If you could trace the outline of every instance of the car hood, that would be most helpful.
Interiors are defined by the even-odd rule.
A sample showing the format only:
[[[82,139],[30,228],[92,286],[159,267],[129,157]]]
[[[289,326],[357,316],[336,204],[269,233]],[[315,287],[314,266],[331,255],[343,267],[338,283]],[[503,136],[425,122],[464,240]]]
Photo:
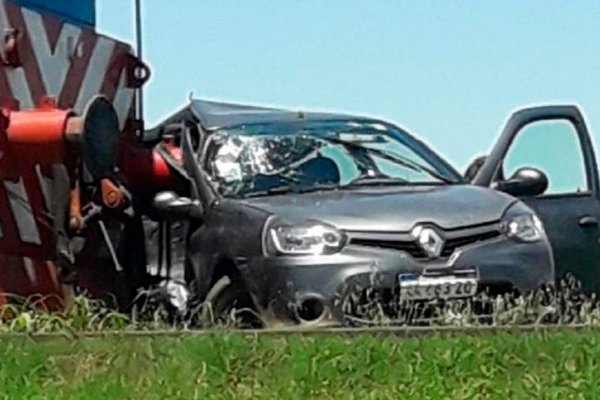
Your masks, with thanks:
[[[301,194],[272,196],[243,200],[247,206],[258,208],[285,220],[295,221],[309,219],[315,219],[334,225],[338,228],[351,231],[409,232],[417,223],[432,223],[444,229],[449,229],[498,221],[509,206],[517,201],[515,198],[489,189],[470,185],[446,185],[448,186],[372,187],[349,190],[325,191]]]

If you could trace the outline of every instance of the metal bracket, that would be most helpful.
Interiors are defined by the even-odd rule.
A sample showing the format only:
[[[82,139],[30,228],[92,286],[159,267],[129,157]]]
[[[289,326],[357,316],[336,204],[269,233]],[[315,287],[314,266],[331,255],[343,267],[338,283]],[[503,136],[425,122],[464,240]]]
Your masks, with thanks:
[[[3,51],[2,58],[2,62],[5,66],[9,66],[15,68],[22,66],[18,45],[18,42],[22,35],[20,31],[16,29],[6,29],[4,35]]]

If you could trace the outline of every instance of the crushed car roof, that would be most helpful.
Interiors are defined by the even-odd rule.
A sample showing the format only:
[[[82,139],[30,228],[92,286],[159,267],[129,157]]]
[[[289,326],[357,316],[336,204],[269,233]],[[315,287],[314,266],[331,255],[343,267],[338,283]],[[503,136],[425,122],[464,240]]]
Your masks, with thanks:
[[[347,118],[360,119],[364,118],[344,114],[295,111],[277,108],[214,101],[194,99],[185,107],[164,121],[157,127],[148,132],[148,136],[155,136],[157,132],[153,132],[166,124],[182,121],[197,122],[199,120],[205,129],[210,130],[244,124],[276,122],[282,122],[302,120],[349,119]]]

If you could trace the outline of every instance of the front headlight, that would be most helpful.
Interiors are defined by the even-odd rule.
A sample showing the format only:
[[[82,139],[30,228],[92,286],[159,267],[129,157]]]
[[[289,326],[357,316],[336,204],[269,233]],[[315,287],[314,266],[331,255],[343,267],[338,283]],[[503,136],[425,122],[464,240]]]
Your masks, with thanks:
[[[268,254],[275,255],[313,255],[332,254],[338,252],[345,245],[346,237],[342,232],[335,228],[321,223],[308,221],[298,224],[288,224],[277,222],[267,227],[265,238],[265,248]]]
[[[502,224],[502,230],[507,237],[524,242],[535,242],[541,239],[543,231],[543,226],[538,217],[534,214],[525,214],[506,218],[505,219]]]

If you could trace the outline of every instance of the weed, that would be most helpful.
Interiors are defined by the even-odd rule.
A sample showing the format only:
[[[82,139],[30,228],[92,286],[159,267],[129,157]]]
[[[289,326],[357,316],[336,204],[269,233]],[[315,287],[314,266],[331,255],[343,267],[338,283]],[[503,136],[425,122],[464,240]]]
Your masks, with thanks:
[[[344,298],[339,300],[344,314],[344,324],[350,326],[470,326],[569,325],[573,324],[595,326],[600,325],[600,305],[596,295],[585,295],[581,292],[579,283],[571,277],[567,277],[556,287],[547,287],[524,296],[508,294],[493,297],[483,292],[474,298],[449,301],[437,300],[425,302],[402,302],[395,296],[368,289],[349,291]],[[83,332],[177,330],[200,329],[228,329],[239,325],[239,316],[251,310],[234,310],[226,322],[218,321],[212,314],[210,304],[203,303],[190,305],[184,313],[173,309],[164,299],[151,292],[142,292],[128,314],[119,313],[105,303],[82,295],[76,297],[70,305],[59,311],[46,307],[49,300],[37,297],[26,299],[10,296],[13,301],[9,304],[0,307],[0,332],[39,333],[72,333]]]

